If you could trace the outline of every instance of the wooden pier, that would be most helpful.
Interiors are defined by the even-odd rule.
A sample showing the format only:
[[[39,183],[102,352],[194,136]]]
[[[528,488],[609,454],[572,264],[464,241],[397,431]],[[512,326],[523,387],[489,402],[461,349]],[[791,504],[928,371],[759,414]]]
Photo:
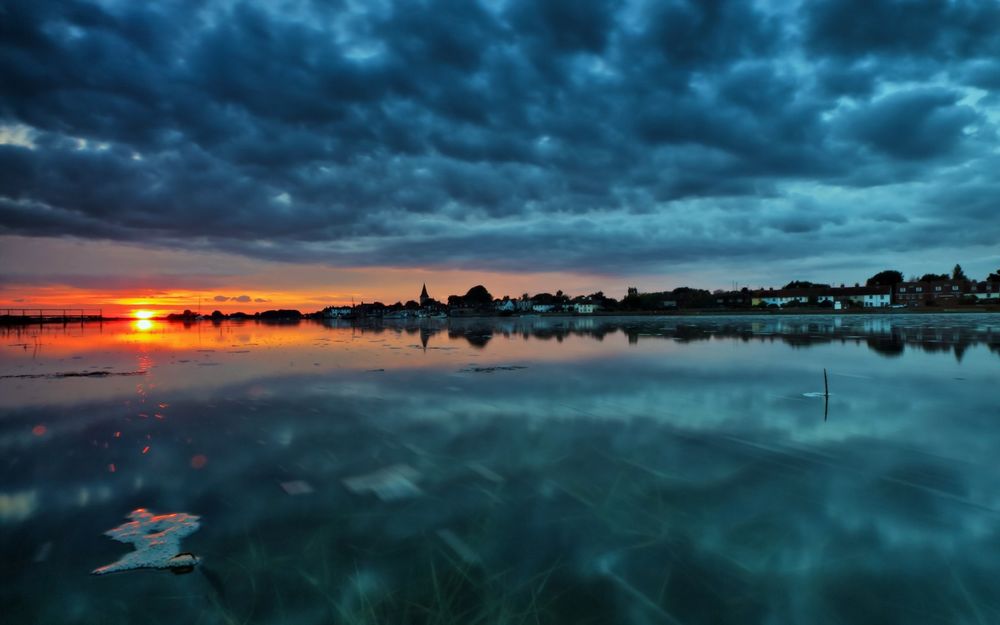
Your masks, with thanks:
[[[103,309],[97,308],[0,308],[0,324],[11,325],[24,325],[50,323],[82,323],[86,321],[103,321]]]

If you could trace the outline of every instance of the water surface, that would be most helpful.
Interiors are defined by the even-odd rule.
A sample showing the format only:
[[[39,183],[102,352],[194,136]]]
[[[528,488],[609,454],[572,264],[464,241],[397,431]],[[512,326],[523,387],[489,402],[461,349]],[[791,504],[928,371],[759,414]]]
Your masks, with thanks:
[[[1000,318],[987,315],[472,319],[358,327],[349,324],[236,322],[183,324],[123,322],[0,330],[0,553],[6,570],[0,592],[5,622],[20,623],[962,623],[1000,623],[1000,466]],[[135,571],[99,577],[88,574],[131,549],[102,535],[136,508],[198,515],[202,527],[183,542],[202,562],[194,572]]]

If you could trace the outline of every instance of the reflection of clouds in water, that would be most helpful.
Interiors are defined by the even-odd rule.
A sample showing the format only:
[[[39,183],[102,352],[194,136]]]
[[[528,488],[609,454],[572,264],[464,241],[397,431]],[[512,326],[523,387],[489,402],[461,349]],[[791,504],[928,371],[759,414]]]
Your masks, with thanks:
[[[496,329],[485,350],[473,352],[457,337],[461,350],[426,368],[398,368],[386,354],[371,362],[386,370],[368,374],[344,351],[345,370],[310,377],[271,368],[247,383],[217,384],[206,393],[177,391],[148,401],[169,400],[169,420],[124,420],[120,405],[112,401],[51,410],[22,409],[0,424],[0,440],[23,467],[46,467],[46,510],[13,527],[40,539],[57,535],[69,514],[96,536],[108,526],[94,523],[131,502],[162,502],[212,518],[211,531],[197,536],[219,559],[226,581],[244,579],[294,599],[281,606],[266,593],[252,593],[256,620],[309,620],[326,595],[366,602],[379,595],[415,602],[427,598],[412,594],[429,575],[428,557],[476,561],[491,577],[509,573],[502,591],[551,572],[546,589],[579,603],[583,594],[608,598],[588,616],[611,623],[607,610],[647,602],[685,622],[869,622],[915,600],[942,622],[960,622],[949,579],[959,578],[976,604],[992,601],[1000,483],[993,461],[1000,437],[995,427],[995,356],[972,348],[960,362],[932,351],[906,349],[898,359],[883,359],[853,339],[814,341],[807,350],[782,339],[735,338],[715,326],[669,331],[671,320],[639,321],[635,348],[618,329],[602,344],[585,335],[558,343],[509,328],[511,340],[525,347],[521,358],[509,358],[504,331]],[[533,345],[554,353],[584,342],[601,350],[565,360],[534,358]],[[822,422],[822,402],[801,395],[822,389],[822,368],[830,370],[830,420]],[[479,364],[526,362],[527,369],[463,374],[473,360]],[[13,473],[5,484],[8,493],[27,492],[38,472]],[[410,332],[383,331],[380,343],[414,344]],[[168,612],[174,620],[190,617],[198,610],[184,603]],[[107,559],[94,555],[73,562],[77,573]],[[82,599],[99,616],[110,594]],[[157,453],[143,456],[136,451],[150,433]],[[656,622],[650,606],[638,609],[634,622]],[[55,576],[51,592],[67,590],[69,573]],[[357,577],[379,581],[365,584],[362,598],[349,588]],[[91,489],[88,510],[77,508],[80,488]],[[43,438],[28,433],[42,421],[54,424]],[[233,602],[235,617],[249,618],[249,604]],[[109,484],[109,500],[96,496],[95,484]],[[103,470],[113,460],[120,468],[114,475]]]
[[[38,491],[33,489],[28,491],[9,493],[0,493],[0,522],[7,523],[15,523],[25,521],[33,516],[38,506]]]
[[[986,539],[983,513],[954,497],[971,495],[969,465],[942,471],[939,461],[916,463],[912,449],[874,439],[799,447],[769,430],[746,426],[740,439],[718,423],[672,422],[645,416],[619,421],[567,413],[553,418],[532,412],[545,401],[539,396],[518,415],[516,393],[504,405],[495,397],[475,403],[492,383],[509,390],[501,376],[473,376],[469,401],[450,407],[433,390],[433,375],[424,374],[409,380],[387,379],[378,397],[296,387],[294,380],[274,384],[270,410],[240,417],[241,428],[222,438],[188,428],[216,461],[202,469],[205,479],[183,479],[170,486],[170,496],[211,506],[217,551],[241,559],[247,528],[253,528],[254,550],[270,543],[273,557],[302,552],[297,566],[310,571],[319,557],[346,581],[359,569],[377,578],[384,592],[404,592],[419,580],[408,573],[414,545],[433,539],[454,553],[455,547],[441,536],[460,536],[462,549],[491,570],[544,571],[558,561],[566,562],[559,575],[614,576],[618,601],[641,596],[656,603],[663,583],[671,614],[693,616],[707,596],[690,593],[688,575],[719,589],[711,604],[722,622],[739,622],[740,609],[727,595],[753,596],[758,610],[780,613],[789,585],[772,581],[784,575],[816,589],[846,576],[899,575],[901,566],[914,567],[905,574],[918,580],[938,579],[938,572],[912,558],[918,551],[926,564],[946,555],[961,563],[980,563]],[[361,486],[395,480],[399,472],[421,476],[420,488],[403,502],[354,496],[344,479],[363,478]],[[339,544],[364,546],[351,563],[305,549],[327,533]],[[308,512],[275,499],[295,479],[309,479]],[[597,399],[606,368],[578,370],[579,382],[566,392],[589,388]],[[456,417],[428,420],[416,407],[429,402]],[[822,596],[805,594],[803,611],[812,614]],[[195,406],[180,402],[170,408],[180,414],[190,413]],[[603,574],[598,564],[607,553],[616,554]],[[552,385],[552,371],[529,371]],[[278,538],[263,528],[286,528]],[[476,528],[482,519],[489,519],[486,533]],[[311,416],[306,407],[319,407],[321,415]]]

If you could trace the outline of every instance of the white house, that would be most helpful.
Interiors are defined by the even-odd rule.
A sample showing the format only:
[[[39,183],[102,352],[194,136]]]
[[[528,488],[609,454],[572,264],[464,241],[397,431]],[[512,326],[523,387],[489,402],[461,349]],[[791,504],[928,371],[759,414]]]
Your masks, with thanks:
[[[882,293],[869,293],[863,295],[863,306],[867,308],[872,307],[888,307],[891,303],[891,292],[884,292]]]
[[[805,304],[821,304],[827,302],[832,303],[835,310],[840,310],[851,305],[867,307],[887,307],[891,304],[892,290],[890,286],[854,287],[845,287],[816,287],[805,289],[786,289],[759,291],[753,294],[753,305],[759,304],[785,306],[794,303]]]
[[[977,298],[979,300],[1000,300],[1000,282],[977,282],[970,285],[970,294]]]
[[[351,307],[345,307],[331,307],[324,309],[324,318],[342,318],[350,316],[353,311]]]
[[[764,291],[756,295],[754,299],[769,305],[784,306],[793,302],[798,302],[804,304],[810,303],[810,298],[814,298],[817,303],[828,301],[834,301],[834,296],[828,293],[822,293],[815,289],[810,290],[802,289],[780,289],[782,290]]]
[[[597,305],[593,303],[576,303],[573,307],[575,313],[580,314],[590,314],[594,313],[597,308]]]

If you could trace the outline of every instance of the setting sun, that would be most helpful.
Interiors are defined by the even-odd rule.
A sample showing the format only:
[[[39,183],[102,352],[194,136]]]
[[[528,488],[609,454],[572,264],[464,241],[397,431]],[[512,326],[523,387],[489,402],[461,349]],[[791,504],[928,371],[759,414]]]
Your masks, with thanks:
[[[137,319],[147,320],[152,318],[155,313],[149,310],[137,310],[133,312],[133,316]]]

